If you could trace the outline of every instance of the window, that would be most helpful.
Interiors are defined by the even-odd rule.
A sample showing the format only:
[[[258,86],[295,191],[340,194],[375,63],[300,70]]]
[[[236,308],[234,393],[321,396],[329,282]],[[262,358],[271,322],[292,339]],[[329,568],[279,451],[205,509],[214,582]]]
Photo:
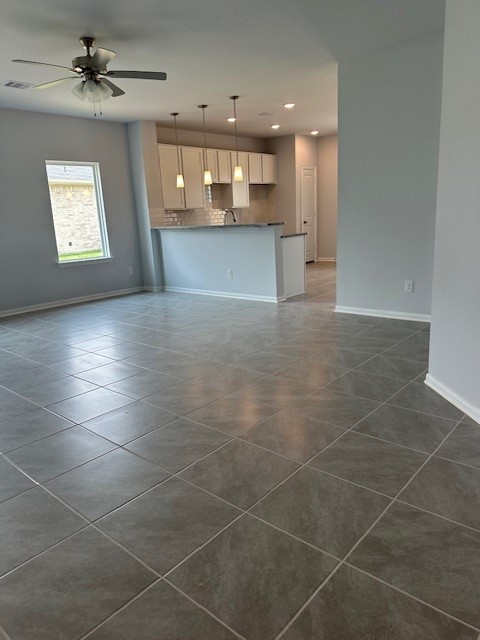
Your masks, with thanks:
[[[53,162],[47,161],[46,165],[59,264],[104,259],[110,257],[98,163],[77,163]]]

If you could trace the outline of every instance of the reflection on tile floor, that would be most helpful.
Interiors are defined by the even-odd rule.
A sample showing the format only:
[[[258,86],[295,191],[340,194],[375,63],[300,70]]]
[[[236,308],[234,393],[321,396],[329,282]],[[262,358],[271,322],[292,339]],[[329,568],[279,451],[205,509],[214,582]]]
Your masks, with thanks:
[[[478,640],[480,628],[480,426],[422,384],[428,358],[428,326],[420,323],[334,313],[336,273],[333,264],[319,263],[307,267],[308,294],[278,305],[175,293],[145,293],[0,319],[0,637],[12,640],[168,640],[354,640]]]

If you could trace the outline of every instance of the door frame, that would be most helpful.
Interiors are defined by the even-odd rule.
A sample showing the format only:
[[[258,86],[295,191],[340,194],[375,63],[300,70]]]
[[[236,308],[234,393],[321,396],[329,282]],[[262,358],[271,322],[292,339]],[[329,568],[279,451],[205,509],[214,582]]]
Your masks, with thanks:
[[[318,177],[317,174],[317,166],[305,165],[300,165],[300,196],[299,201],[300,205],[297,218],[297,227],[301,233],[304,228],[303,221],[303,217],[302,213],[304,193],[303,192],[303,179],[304,169],[313,170],[314,174],[314,220],[313,224],[314,230],[314,247],[313,245],[314,261],[316,262],[318,258],[317,253],[317,235],[318,213],[317,190]]]

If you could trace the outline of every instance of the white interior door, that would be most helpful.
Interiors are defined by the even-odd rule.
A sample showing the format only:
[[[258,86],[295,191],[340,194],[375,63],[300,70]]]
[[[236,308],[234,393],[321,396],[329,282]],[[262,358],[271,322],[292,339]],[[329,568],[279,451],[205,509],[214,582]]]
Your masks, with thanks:
[[[305,245],[305,261],[310,262],[314,261],[316,257],[316,241],[317,201],[317,171],[316,167],[301,166],[301,216],[303,232],[307,233]]]

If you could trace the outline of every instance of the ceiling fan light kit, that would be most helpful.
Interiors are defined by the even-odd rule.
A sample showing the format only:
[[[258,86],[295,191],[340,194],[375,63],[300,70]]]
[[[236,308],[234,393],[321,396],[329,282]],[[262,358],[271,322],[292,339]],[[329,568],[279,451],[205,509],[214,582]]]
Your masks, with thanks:
[[[139,71],[107,71],[107,65],[117,54],[113,51],[98,47],[94,54],[90,52],[95,43],[95,38],[88,36],[80,37],[80,42],[86,50],[86,55],[76,57],[72,61],[71,67],[54,64],[18,59],[12,60],[12,62],[61,68],[69,71],[74,75],[34,86],[37,89],[47,89],[67,81],[82,78],[81,82],[75,86],[72,92],[76,97],[83,101],[87,99],[94,104],[96,113],[96,105],[99,104],[101,114],[101,103],[111,97],[116,97],[126,94],[123,90],[110,81],[109,77],[118,78],[152,80],[166,80],[167,75],[163,72]]]

